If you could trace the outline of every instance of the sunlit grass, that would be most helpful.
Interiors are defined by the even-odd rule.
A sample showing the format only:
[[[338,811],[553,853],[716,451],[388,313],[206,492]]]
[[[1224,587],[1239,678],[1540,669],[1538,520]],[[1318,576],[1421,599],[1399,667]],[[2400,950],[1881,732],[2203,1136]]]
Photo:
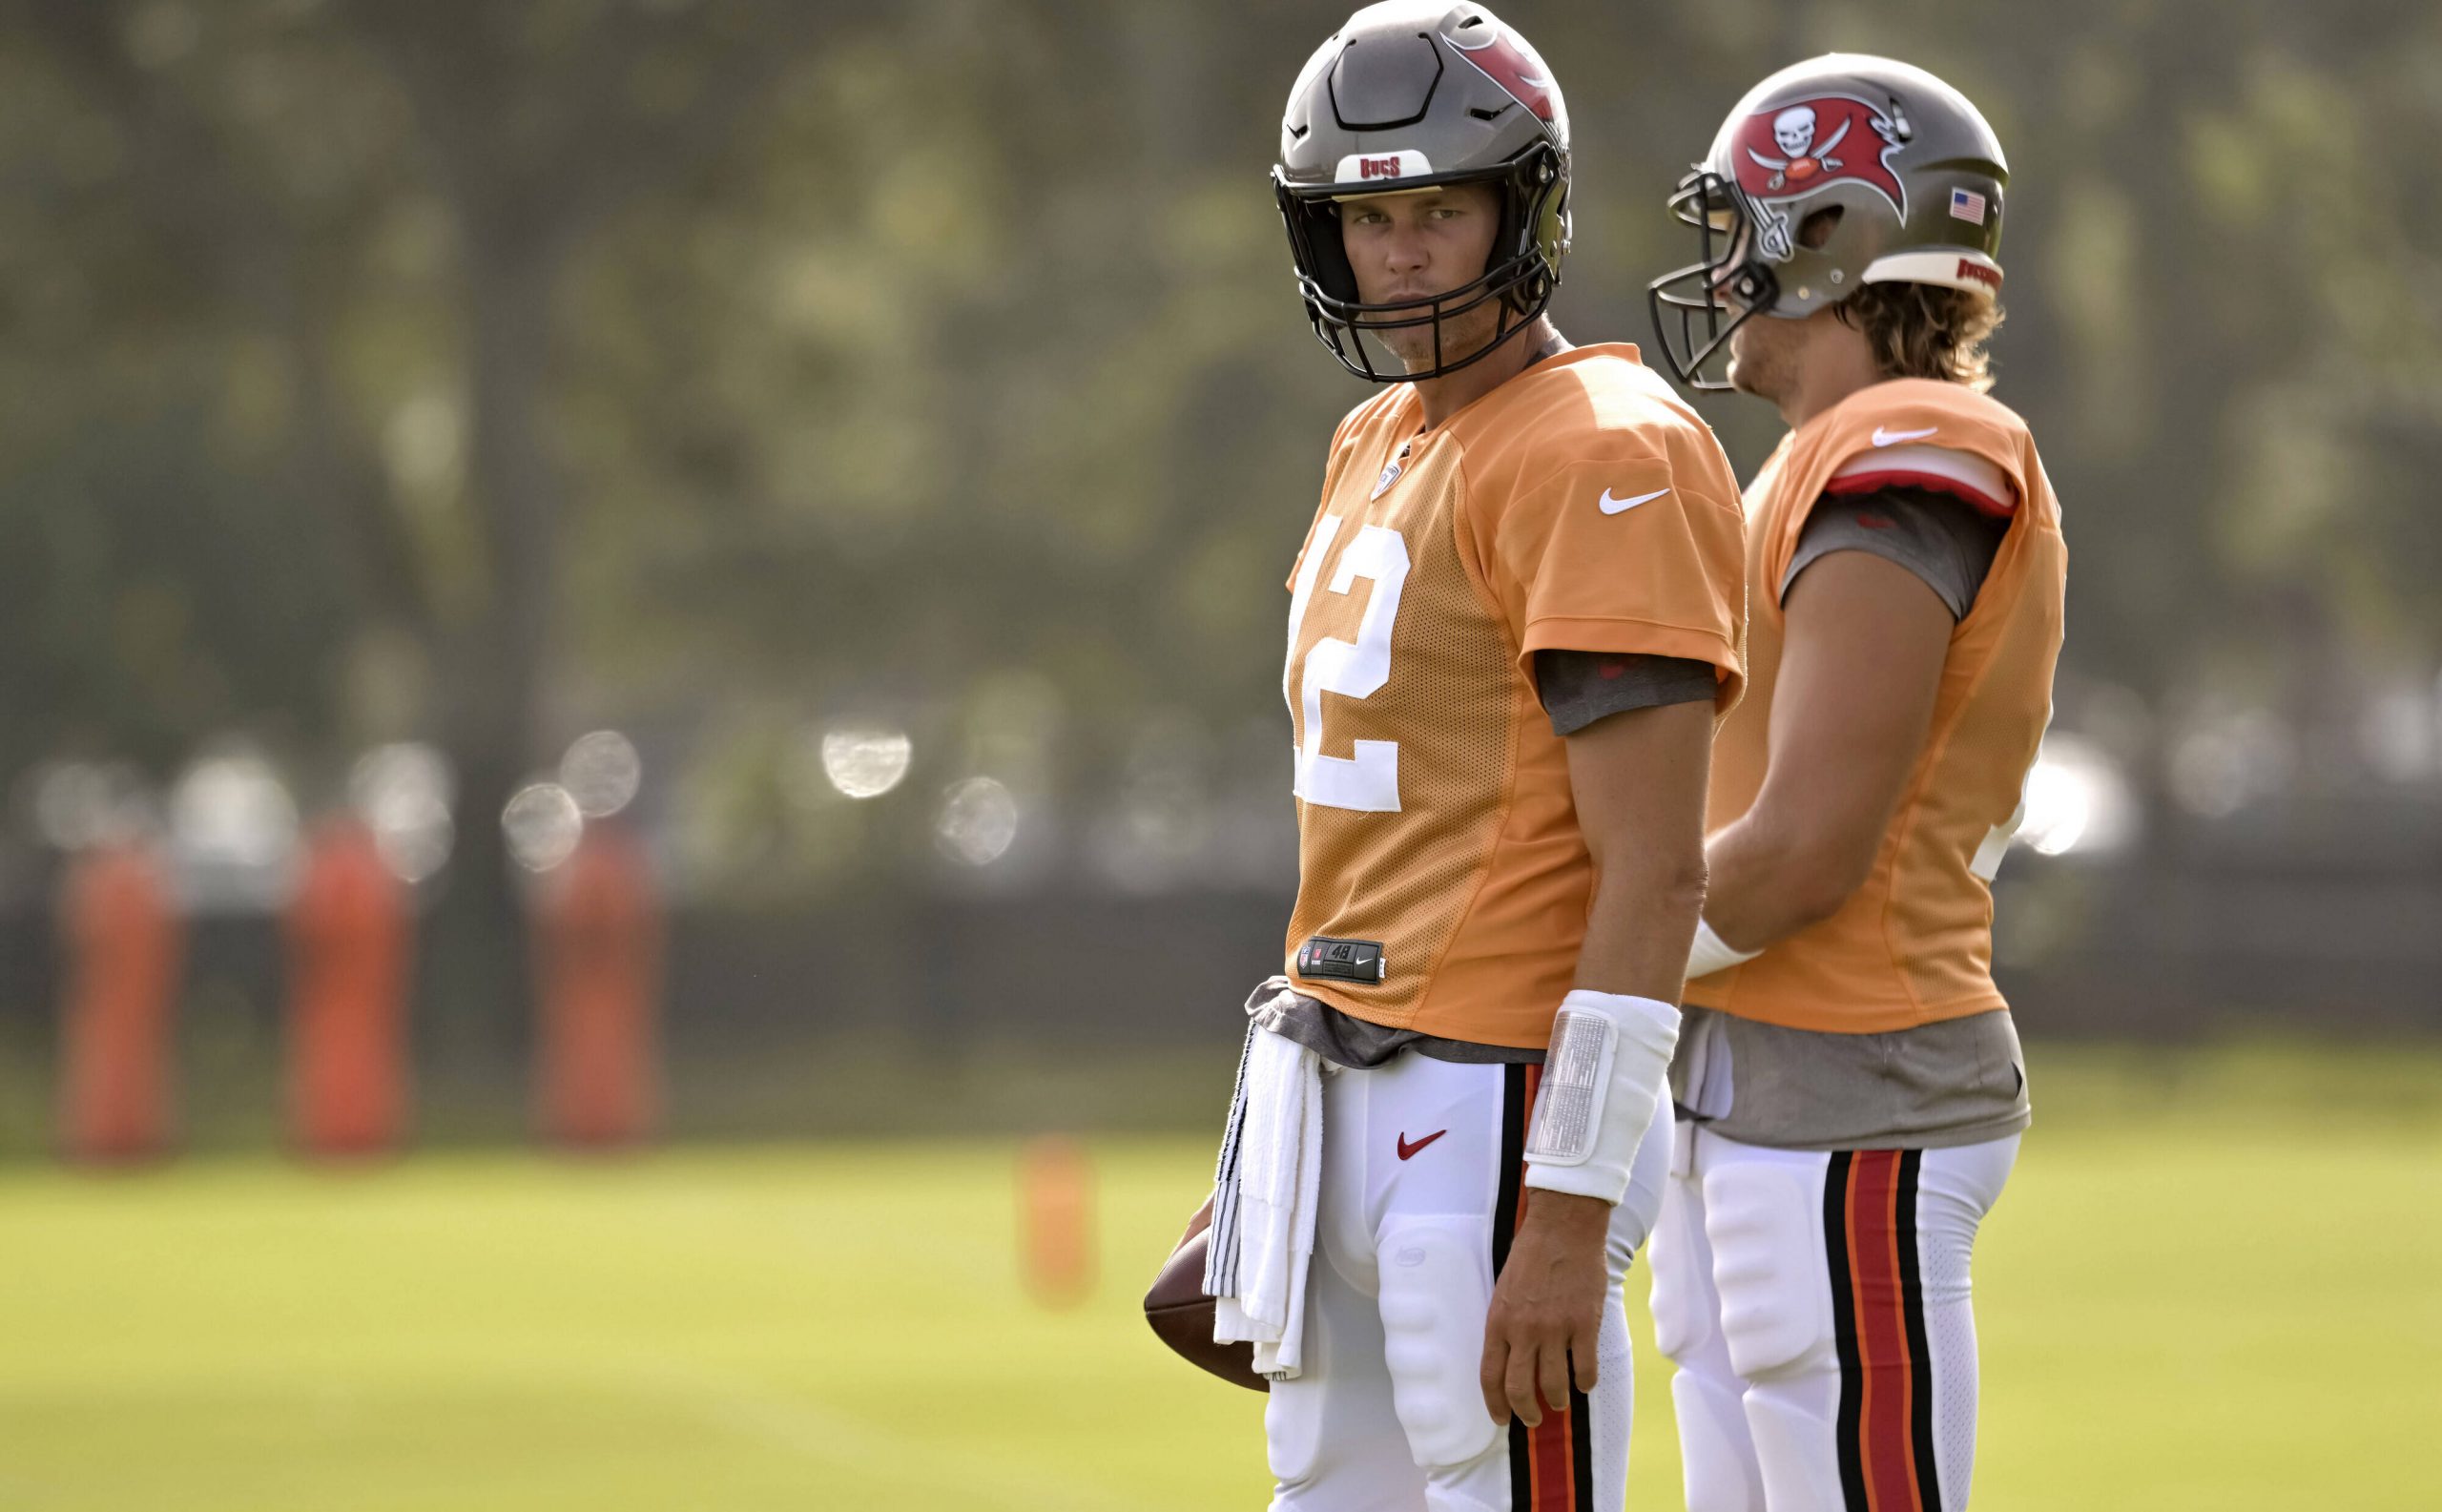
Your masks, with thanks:
[[[515,1153],[437,1153],[359,1172],[312,1172],[262,1157],[211,1157],[137,1174],[87,1177],[23,1164],[0,1171],[0,1506],[56,1512],[721,1508],[1248,1509],[1265,1502],[1258,1398],[1197,1376],[1160,1352],[1135,1315],[1135,1295],[1208,1178],[1203,1139],[1149,1136],[1095,1144],[1102,1285],[1081,1309],[1051,1313],[1028,1301],[1014,1269],[1013,1143],[987,1140],[688,1149],[631,1162],[576,1165]],[[2039,1122],[1983,1244],[1977,1287],[1987,1377],[1978,1508],[2442,1505],[2432,1436],[2442,1415],[2442,1057],[2333,1057],[2268,1048],[2200,1057],[2036,1056]],[[1641,1353],[1632,1507],[1679,1506],[1666,1389],[1642,1320],[1643,1272],[1630,1283]]]

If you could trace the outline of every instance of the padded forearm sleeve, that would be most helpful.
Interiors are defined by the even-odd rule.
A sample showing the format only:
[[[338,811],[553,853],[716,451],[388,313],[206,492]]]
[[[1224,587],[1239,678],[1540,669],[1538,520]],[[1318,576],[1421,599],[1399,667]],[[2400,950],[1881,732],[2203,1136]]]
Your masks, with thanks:
[[[1674,1005],[1651,999],[1577,989],[1566,995],[1556,1016],[1525,1151],[1528,1187],[1589,1196],[1616,1205],[1625,1192],[1638,1148],[1663,1094],[1681,1017]]]

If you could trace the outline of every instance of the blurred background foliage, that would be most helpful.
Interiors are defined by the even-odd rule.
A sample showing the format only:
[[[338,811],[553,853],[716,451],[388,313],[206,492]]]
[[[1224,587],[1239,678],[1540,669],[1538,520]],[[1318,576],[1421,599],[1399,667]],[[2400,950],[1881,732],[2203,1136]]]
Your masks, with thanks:
[[[0,512],[16,546],[0,563],[0,774],[19,796],[8,854],[21,904],[93,804],[135,810],[217,758],[277,782],[303,815],[344,802],[370,749],[438,752],[455,821],[435,901],[451,992],[509,992],[514,881],[497,815],[583,731],[615,726],[643,753],[638,814],[678,898],[783,912],[891,889],[1286,887],[1294,876],[1275,662],[1284,576],[1310,515],[1330,423],[1364,395],[1311,342],[1265,179],[1286,86],[1337,6],[820,0],[7,0],[0,17]],[[2335,805],[2379,792],[2428,885],[2442,874],[2442,514],[2430,501],[2442,442],[2442,10],[2402,1],[2064,0],[2039,7],[1882,3],[1578,6],[1514,0],[1500,8],[1561,72],[1577,134],[1576,244],[1556,313],[1574,340],[1645,340],[1644,282],[1687,257],[1661,200],[1744,88],[1774,66],[1830,48],[1891,52],[1942,72],[1984,106],[2013,158],[2000,397],[2032,419],[2067,512],[2075,566],[2058,724],[2129,790],[2140,854],[2193,848],[2199,826],[2284,811],[2330,835]],[[1759,404],[1707,405],[1742,468],[1760,461],[1778,425]]]

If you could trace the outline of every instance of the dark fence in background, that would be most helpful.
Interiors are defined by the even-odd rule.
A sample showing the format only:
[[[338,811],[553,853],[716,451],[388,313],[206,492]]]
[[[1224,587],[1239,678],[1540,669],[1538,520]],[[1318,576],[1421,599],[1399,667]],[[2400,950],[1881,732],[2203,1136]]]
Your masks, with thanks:
[[[680,910],[672,922],[663,1041],[672,1087],[671,1134],[786,1134],[866,1127],[914,1132],[1058,1120],[1204,1123],[1240,1030],[1240,1001],[1277,958],[1289,898],[1261,892],[1118,896],[1053,889],[997,897],[873,896],[796,915]],[[2012,856],[1998,881],[1998,970],[2028,1037],[2182,1041],[2268,1029],[2300,1035],[2442,1036],[2442,887],[2420,827],[2396,816],[2354,844],[2327,828],[2195,854],[2187,866]],[[275,1136],[284,971],[278,922],[262,915],[217,915],[191,923],[179,1025],[181,1103],[199,1140]],[[529,1024],[465,1024],[422,990],[415,1005],[421,1129],[428,1139],[517,1137],[525,1128]],[[52,1062],[62,962],[51,915],[23,906],[0,920],[0,1087],[16,1106],[0,1122],[0,1153],[42,1147]],[[1174,1077],[1118,1096],[1100,1080],[1147,1066],[1170,1066]]]

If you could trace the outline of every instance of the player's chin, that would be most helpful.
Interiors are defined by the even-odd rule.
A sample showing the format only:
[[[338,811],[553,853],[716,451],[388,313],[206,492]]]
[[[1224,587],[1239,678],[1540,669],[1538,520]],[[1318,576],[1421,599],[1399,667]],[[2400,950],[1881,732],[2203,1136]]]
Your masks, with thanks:
[[[1380,332],[1378,338],[1382,345],[1407,371],[1418,372],[1432,369],[1438,363],[1453,361],[1460,353],[1463,335],[1446,322],[1442,325],[1438,341],[1434,328],[1430,324],[1402,326]]]
[[[1480,354],[1492,342],[1496,333],[1496,323],[1469,319],[1462,321],[1444,320],[1438,343],[1431,328],[1413,328],[1385,335],[1385,343],[1410,372],[1429,371],[1437,365],[1452,366]]]
[[[1767,400],[1775,400],[1779,385],[1771,376],[1777,365],[1763,348],[1761,339],[1750,340],[1755,328],[1750,321],[1732,334],[1728,345],[1728,360],[1724,376],[1734,390]]]
[[[1398,330],[1378,333],[1374,339],[1402,371],[1413,372],[1430,368],[1435,362],[1435,343],[1429,332],[1420,334],[1413,330]]]

